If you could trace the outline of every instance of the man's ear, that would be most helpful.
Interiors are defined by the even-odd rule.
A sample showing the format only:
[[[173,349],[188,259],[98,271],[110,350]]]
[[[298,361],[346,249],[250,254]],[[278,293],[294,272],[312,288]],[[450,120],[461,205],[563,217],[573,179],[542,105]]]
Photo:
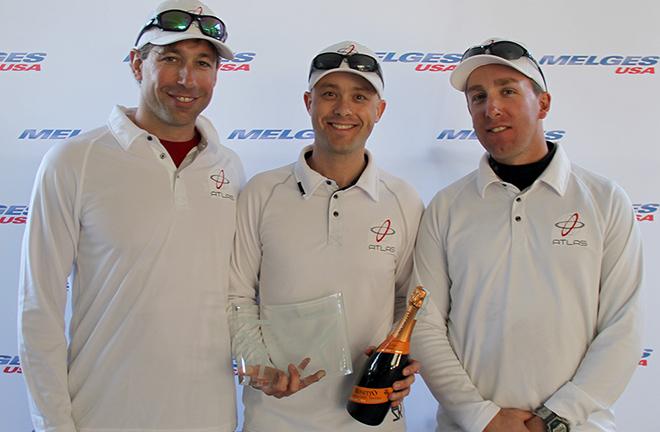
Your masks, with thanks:
[[[386,108],[387,104],[385,100],[381,99],[380,101],[379,99],[379,105],[378,105],[376,122],[378,122],[381,118]]]
[[[303,97],[306,108],[308,113],[310,113],[312,100],[312,96],[310,92],[308,91],[306,92],[305,92]]]
[[[551,96],[549,92],[544,92],[539,95],[539,119],[545,119],[550,111],[551,103]]]
[[[143,61],[139,53],[136,49],[132,49],[130,53],[130,66],[134,76],[137,82],[140,83],[142,80],[142,69]]]

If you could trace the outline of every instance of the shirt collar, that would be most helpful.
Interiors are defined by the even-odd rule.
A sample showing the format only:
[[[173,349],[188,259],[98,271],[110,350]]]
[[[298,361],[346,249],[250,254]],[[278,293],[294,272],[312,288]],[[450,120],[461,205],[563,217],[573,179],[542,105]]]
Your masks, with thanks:
[[[539,181],[545,183],[555,190],[560,196],[564,195],[569,181],[571,165],[568,157],[561,146],[555,143],[557,150],[551,162],[535,182]],[[488,162],[488,152],[482,156],[479,164],[477,180],[477,184],[480,195],[484,199],[487,187],[494,183],[498,183],[502,181],[493,171]]]
[[[131,119],[136,112],[136,108],[128,108],[118,105],[113,108],[108,121],[108,127],[115,138],[120,144],[124,150],[128,151],[138,139],[151,135],[151,134],[137,126]],[[219,142],[219,138],[215,129],[209,120],[200,115],[194,124],[202,136],[200,142],[197,146],[198,153],[206,149],[209,143],[215,143]],[[213,151],[217,151],[216,146],[212,146]]]
[[[307,162],[306,154],[312,152],[314,146],[310,145],[303,148],[300,153],[298,160],[294,163],[294,175],[301,193],[304,199],[309,199],[315,192],[320,185],[328,179],[317,172],[310,168]],[[366,192],[374,201],[378,201],[378,191],[379,175],[378,170],[369,151],[365,149],[365,153],[367,158],[367,165],[360,176],[354,187],[359,188]]]

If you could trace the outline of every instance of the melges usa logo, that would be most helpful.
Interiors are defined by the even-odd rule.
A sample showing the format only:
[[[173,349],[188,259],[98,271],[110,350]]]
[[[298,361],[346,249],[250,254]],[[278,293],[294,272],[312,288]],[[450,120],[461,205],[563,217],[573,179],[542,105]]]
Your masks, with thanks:
[[[450,72],[456,68],[461,59],[462,54],[458,53],[424,52],[396,52],[387,51],[383,52],[376,52],[382,63],[398,63],[414,65],[414,70],[420,72]]]
[[[639,362],[639,366],[647,367],[649,363],[649,359],[651,356],[654,350],[650,348],[645,348],[643,351],[641,358]]]
[[[647,56],[603,55],[578,55],[562,54],[560,55],[544,55],[539,60],[539,64],[543,66],[580,66],[607,67],[613,70],[615,74],[625,74],[634,75],[655,74],[655,68],[660,58],[660,56],[651,55]]]
[[[251,71],[251,62],[256,58],[256,53],[252,52],[242,52],[240,53],[236,53],[233,60],[229,60],[223,59],[219,68],[220,71]]]
[[[0,52],[0,71],[4,71],[27,72],[32,71],[37,72],[41,71],[42,64],[48,55],[46,53],[38,52]]]
[[[368,248],[372,251],[387,253],[393,255],[396,251],[395,247],[382,243],[387,239],[396,234],[396,232],[392,225],[391,218],[387,218],[378,225],[370,227],[370,232],[372,236],[373,242],[369,244]]]
[[[642,222],[654,222],[654,217],[660,207],[660,203],[645,203],[643,204],[633,204],[633,209],[634,209],[637,221]]]
[[[298,129],[298,130],[289,128],[285,129],[278,129],[257,128],[253,129],[235,129],[228,135],[227,139],[232,140],[308,140],[314,138],[314,131],[311,129]]]
[[[437,135],[436,140],[444,141],[461,140],[477,140],[478,138],[475,131],[472,129],[444,129]],[[556,142],[564,138],[566,134],[566,130],[549,130],[545,132],[545,140]]]
[[[560,218],[554,225],[553,230],[554,235],[551,243],[555,246],[565,246],[574,247],[572,246],[584,247],[588,246],[587,241],[578,238],[585,225],[581,218],[579,212],[575,211],[575,212],[563,215]]]
[[[234,59],[230,60],[225,59],[221,59],[221,63],[218,69],[220,71],[250,71],[252,62],[256,57],[256,53],[252,52],[241,52],[234,54]],[[127,55],[122,62],[127,63],[130,61],[130,55]]]
[[[230,179],[225,175],[224,169],[219,169],[211,172],[209,178],[211,185],[210,196],[220,198],[226,199],[235,200],[235,196],[225,186],[231,183]]]
[[[0,224],[25,224],[27,220],[28,210],[28,206],[24,205],[6,205],[0,204]]]
[[[82,130],[80,129],[26,129],[22,131],[18,137],[19,140],[35,140],[39,139],[41,140],[58,139],[62,140],[74,137],[80,134]]]
[[[7,374],[22,373],[22,370],[20,366],[20,361],[19,356],[11,355],[0,355],[0,367],[2,367],[2,373]]]
[[[609,67],[617,74],[627,74],[634,75],[655,74],[655,68],[659,60],[660,56],[650,55],[598,55],[548,54],[539,57],[535,56],[541,66],[594,66]],[[403,52],[381,51],[375,53],[383,63],[399,63],[413,65],[416,72],[450,72],[455,69],[460,62],[462,54],[454,52],[423,52],[419,51]]]

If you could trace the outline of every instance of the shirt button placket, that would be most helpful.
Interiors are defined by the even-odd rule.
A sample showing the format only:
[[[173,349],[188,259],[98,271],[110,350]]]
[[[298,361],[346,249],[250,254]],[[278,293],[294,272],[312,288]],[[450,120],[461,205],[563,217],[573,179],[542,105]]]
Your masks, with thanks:
[[[341,204],[340,192],[334,191],[330,197],[328,204],[329,238],[331,243],[337,245],[342,245],[342,214],[343,212]],[[327,183],[331,185],[331,182]]]
[[[516,196],[512,201],[511,207],[512,227],[512,241],[516,244],[518,237],[524,235],[523,230],[524,230],[523,205],[524,201],[521,196]]]

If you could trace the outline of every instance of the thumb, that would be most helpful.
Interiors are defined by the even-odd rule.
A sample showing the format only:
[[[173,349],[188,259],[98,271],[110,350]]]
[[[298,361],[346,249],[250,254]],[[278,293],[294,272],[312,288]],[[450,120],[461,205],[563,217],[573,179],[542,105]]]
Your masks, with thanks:
[[[517,409],[511,409],[511,414],[512,414],[524,422],[525,422],[535,416],[533,413],[529,411]]]

